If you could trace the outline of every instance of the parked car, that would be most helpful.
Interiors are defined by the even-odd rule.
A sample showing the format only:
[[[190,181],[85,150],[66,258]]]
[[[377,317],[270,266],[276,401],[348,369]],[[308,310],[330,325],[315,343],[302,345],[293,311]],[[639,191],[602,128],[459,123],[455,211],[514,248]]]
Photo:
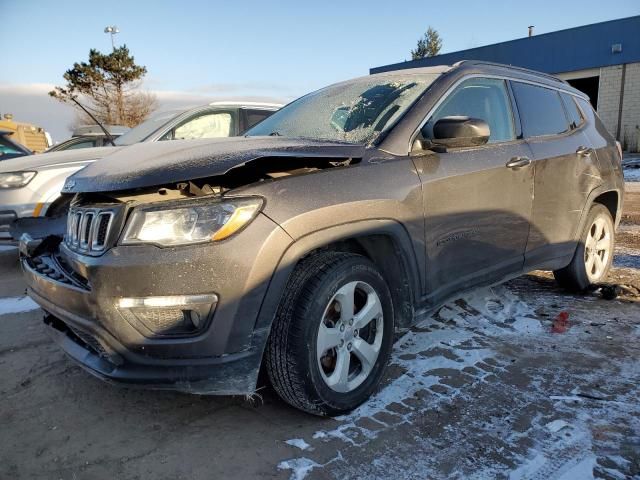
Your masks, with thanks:
[[[32,154],[32,152],[22,145],[14,141],[11,137],[13,132],[6,130],[0,130],[0,161],[7,160],[12,158],[21,157]]]
[[[12,239],[9,232],[10,224],[16,219],[26,217],[53,216],[66,213],[70,198],[61,196],[61,189],[67,177],[99,159],[116,151],[114,149],[140,142],[152,142],[169,140],[224,137],[237,134],[267,117],[282,105],[251,102],[215,102],[205,106],[159,113],[116,139],[116,147],[90,148],[74,149],[33,156],[26,162],[14,161],[0,162],[0,239]]]
[[[452,296],[479,285],[494,284],[534,269],[553,270],[560,285],[579,290],[604,279],[613,258],[614,230],[620,219],[623,190],[620,148],[601,123],[584,94],[552,76],[517,68],[479,62],[464,62],[456,65],[389,72],[342,82],[303,96],[254,127],[241,138],[133,145],[89,166],[66,181],[65,192],[75,193],[65,231],[41,244],[24,237],[22,263],[30,296],[46,311],[45,323],[64,352],[99,378],[126,384],[204,394],[249,394],[255,391],[259,368],[264,367],[277,393],[289,404],[312,414],[333,415],[349,411],[365,401],[377,387],[389,358],[395,331],[407,328]]]
[[[108,146],[112,146],[109,139],[102,129],[97,125],[87,125],[76,128],[73,132],[71,138],[48,149],[45,153],[75,149],[99,147]],[[122,126],[105,125],[105,128],[110,135],[112,139],[116,139],[123,134],[130,130],[130,128]]]

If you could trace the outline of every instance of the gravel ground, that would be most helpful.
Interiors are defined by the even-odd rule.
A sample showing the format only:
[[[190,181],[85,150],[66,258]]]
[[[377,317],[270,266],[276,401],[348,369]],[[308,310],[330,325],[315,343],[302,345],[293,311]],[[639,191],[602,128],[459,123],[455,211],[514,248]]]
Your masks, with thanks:
[[[496,287],[477,290],[447,304],[397,340],[390,369],[380,392],[353,413],[337,419],[319,419],[296,411],[283,404],[268,387],[252,398],[209,397],[119,388],[98,381],[70,362],[46,337],[37,306],[22,294],[24,286],[14,265],[4,263],[0,282],[0,478],[58,479],[365,478],[406,478],[615,479],[640,478],[640,304],[631,287],[640,287],[640,229],[636,221],[639,193],[627,197],[611,281],[631,286],[621,297],[604,301],[598,292],[588,295],[570,295],[557,288],[547,272],[536,272]],[[558,318],[568,317],[565,333],[553,333],[562,323]]]

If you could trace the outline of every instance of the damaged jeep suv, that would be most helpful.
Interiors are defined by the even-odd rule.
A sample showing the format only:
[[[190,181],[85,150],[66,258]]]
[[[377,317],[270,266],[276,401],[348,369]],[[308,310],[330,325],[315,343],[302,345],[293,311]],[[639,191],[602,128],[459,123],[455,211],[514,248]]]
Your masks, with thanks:
[[[313,414],[332,415],[351,410],[367,399],[378,385],[388,362],[395,332],[404,330],[450,297],[475,286],[493,284],[535,269],[553,270],[560,285],[579,291],[604,278],[612,262],[615,225],[619,222],[623,187],[620,152],[582,93],[556,78],[526,70],[479,62],[465,62],[454,66],[414,69],[377,74],[329,86],[298,99],[237,138],[140,144],[119,150],[68,178],[64,191],[74,195],[64,232],[51,232],[39,243],[24,235],[20,248],[30,296],[43,308],[49,331],[67,354],[94,375],[113,382],[205,394],[248,394],[255,391],[259,372],[263,368],[277,393],[289,404]]]

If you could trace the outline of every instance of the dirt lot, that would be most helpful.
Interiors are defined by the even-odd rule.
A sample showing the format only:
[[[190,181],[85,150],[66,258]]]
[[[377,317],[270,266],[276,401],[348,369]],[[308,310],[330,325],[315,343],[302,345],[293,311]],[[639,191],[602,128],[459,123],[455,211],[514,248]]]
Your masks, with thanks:
[[[268,387],[253,399],[205,397],[118,388],[100,382],[72,364],[46,337],[39,310],[24,296],[18,269],[5,263],[0,269],[0,362],[0,478],[84,479],[351,478],[414,478],[611,479],[640,478],[640,299],[629,293],[615,300],[603,300],[600,295],[574,296],[559,290],[545,273],[539,272],[494,288],[478,290],[453,301],[397,341],[387,379],[375,397],[351,414],[338,419],[316,419],[285,406]],[[628,196],[611,281],[640,287],[640,189]],[[565,333],[551,333],[553,322],[562,311],[568,313],[569,327]]]

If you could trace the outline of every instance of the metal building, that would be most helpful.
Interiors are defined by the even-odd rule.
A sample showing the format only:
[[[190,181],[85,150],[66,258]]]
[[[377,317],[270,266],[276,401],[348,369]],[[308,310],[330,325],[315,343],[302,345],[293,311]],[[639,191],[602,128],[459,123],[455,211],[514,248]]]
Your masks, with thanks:
[[[370,73],[434,65],[451,64],[466,59],[483,60],[524,67],[556,75],[587,94],[609,131],[622,143],[625,150],[636,152],[640,151],[640,16],[626,18],[588,25],[445,54],[413,61],[409,61],[373,68]]]

